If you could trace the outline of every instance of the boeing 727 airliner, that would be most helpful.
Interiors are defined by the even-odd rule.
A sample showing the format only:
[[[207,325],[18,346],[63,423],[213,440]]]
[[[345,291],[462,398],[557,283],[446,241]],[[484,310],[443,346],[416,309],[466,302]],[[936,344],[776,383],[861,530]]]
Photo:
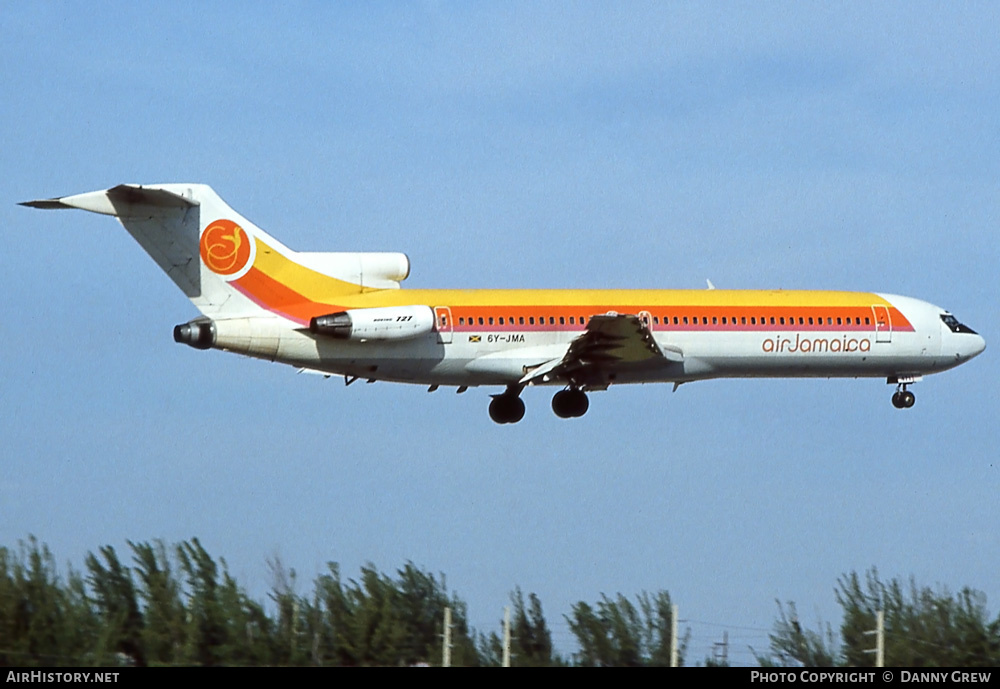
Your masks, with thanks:
[[[504,386],[488,406],[491,419],[500,424],[520,422],[526,409],[520,395],[526,386],[546,385],[561,388],[552,398],[552,410],[561,418],[581,417],[589,407],[587,393],[617,384],[664,382],[675,384],[724,377],[878,377],[897,387],[891,402],[899,409],[913,407],[915,396],[907,387],[927,374],[941,372],[970,360],[985,349],[985,340],[946,311],[925,301],[887,294],[815,291],[663,290],[401,290],[400,283],[409,275],[409,259],[400,253],[309,253],[292,251],[233,210],[209,186],[194,184],[121,185],[105,190],[21,204],[44,209],[75,208],[115,216],[201,312],[202,316],[174,328],[174,341],[200,349],[221,349],[325,374],[343,375],[345,382],[386,380],[438,387]]]

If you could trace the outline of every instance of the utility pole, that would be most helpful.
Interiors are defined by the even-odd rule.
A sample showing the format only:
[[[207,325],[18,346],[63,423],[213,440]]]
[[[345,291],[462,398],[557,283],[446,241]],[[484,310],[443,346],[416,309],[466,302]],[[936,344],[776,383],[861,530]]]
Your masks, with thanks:
[[[865,653],[875,653],[875,667],[884,667],[884,611],[878,610],[876,616],[876,629],[864,632],[866,636],[876,635],[876,648],[866,650]]]
[[[504,609],[503,630],[503,640],[502,667],[511,667],[511,640],[510,617],[510,607],[506,605]]]
[[[678,667],[678,642],[677,638],[678,622],[678,608],[677,604],[671,604],[671,629],[670,652],[670,667]]]
[[[713,646],[713,660],[719,662],[724,666],[728,665],[728,631],[726,630],[723,634],[723,641],[714,643]]]
[[[442,667],[451,667],[451,607],[445,607],[444,614],[443,652]]]

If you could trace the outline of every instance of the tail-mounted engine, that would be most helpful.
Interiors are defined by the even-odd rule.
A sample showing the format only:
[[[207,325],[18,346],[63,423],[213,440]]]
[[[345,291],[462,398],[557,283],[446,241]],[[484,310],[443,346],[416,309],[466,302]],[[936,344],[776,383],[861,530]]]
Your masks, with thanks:
[[[194,348],[204,350],[212,348],[216,341],[216,329],[213,321],[206,319],[198,319],[174,327],[173,336],[175,342],[186,344]]]
[[[374,340],[379,341],[412,339],[434,331],[435,319],[433,310],[429,306],[415,305],[413,306],[383,307],[349,310],[312,318],[309,328],[312,333],[346,340],[357,341]]]

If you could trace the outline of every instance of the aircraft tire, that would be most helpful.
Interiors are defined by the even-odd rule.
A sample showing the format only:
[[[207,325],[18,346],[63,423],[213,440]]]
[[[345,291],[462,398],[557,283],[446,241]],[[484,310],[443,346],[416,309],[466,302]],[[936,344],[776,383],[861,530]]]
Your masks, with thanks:
[[[525,406],[523,401],[518,396],[505,394],[494,397],[489,406],[489,414],[492,420],[499,424],[505,424],[516,423],[522,419],[525,413]]]
[[[915,403],[915,395],[910,391],[906,390],[902,390],[894,393],[892,397],[892,405],[898,409],[905,409],[913,407]]]
[[[584,415],[589,407],[589,400],[584,392],[580,390],[571,388],[557,392],[552,399],[552,408],[554,413],[561,418],[576,418]]]

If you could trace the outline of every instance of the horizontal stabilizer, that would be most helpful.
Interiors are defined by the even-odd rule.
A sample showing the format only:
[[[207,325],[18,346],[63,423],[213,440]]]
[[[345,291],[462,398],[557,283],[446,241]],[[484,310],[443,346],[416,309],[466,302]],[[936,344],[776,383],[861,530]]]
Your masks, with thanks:
[[[145,188],[139,185],[123,185],[109,189],[69,196],[23,202],[18,205],[41,209],[80,209],[102,214],[124,217],[128,217],[136,214],[137,207],[149,208],[149,207],[181,210],[199,205],[197,201],[163,189]]]

